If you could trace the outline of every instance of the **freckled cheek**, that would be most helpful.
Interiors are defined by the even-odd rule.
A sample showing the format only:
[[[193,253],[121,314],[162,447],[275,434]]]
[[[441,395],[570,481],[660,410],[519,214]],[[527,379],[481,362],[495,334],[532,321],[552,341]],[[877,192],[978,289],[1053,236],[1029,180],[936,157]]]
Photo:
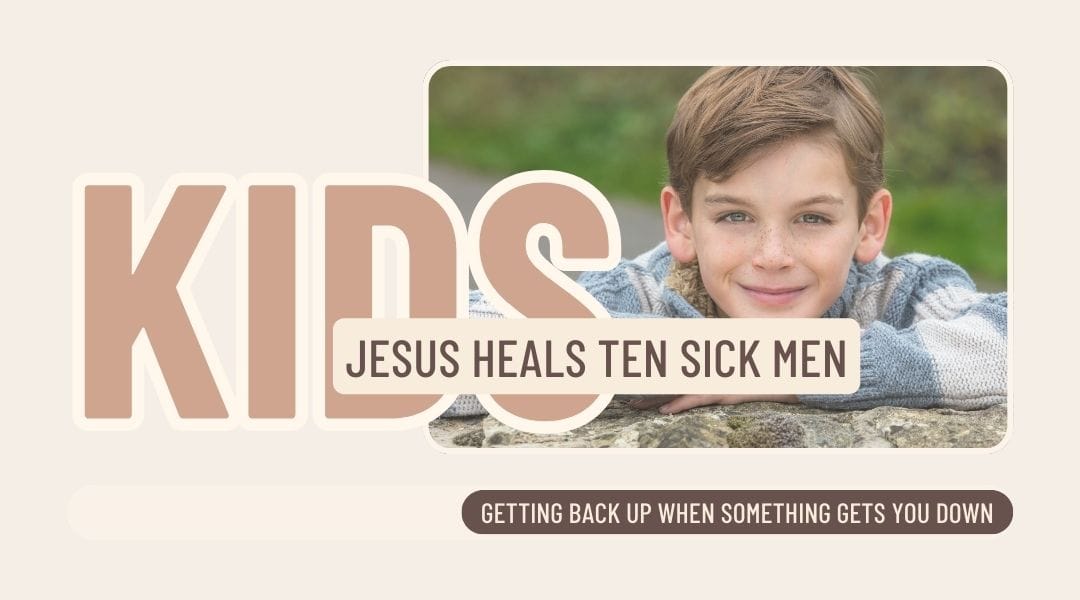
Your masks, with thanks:
[[[703,277],[707,276],[713,281],[719,282],[728,280],[735,271],[744,263],[749,262],[749,254],[738,244],[726,244],[722,245],[718,243],[713,245],[704,252],[699,252],[699,267],[701,268]]]
[[[846,255],[846,249],[842,243],[829,244],[815,250],[812,256],[808,258],[808,263],[820,282],[828,288],[842,288],[846,280],[850,266],[851,256]]]

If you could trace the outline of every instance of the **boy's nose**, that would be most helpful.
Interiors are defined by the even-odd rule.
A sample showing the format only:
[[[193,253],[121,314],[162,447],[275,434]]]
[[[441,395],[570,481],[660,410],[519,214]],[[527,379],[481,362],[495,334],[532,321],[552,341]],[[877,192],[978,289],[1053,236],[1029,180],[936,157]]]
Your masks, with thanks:
[[[794,265],[794,258],[790,250],[790,241],[786,232],[781,228],[775,227],[762,228],[756,246],[752,261],[755,268],[770,270],[783,269]]]

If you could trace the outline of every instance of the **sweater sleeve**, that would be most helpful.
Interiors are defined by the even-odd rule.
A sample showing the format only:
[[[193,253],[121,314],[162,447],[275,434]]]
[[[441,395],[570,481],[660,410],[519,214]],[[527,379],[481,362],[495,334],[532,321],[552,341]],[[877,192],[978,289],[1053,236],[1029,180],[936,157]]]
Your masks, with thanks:
[[[475,394],[460,394],[442,416],[447,417],[459,417],[483,415],[488,413]],[[471,290],[469,297],[469,318],[476,319],[497,319],[504,317],[479,290]]]
[[[967,274],[957,265],[939,258],[911,255],[895,259],[880,269],[872,281],[857,292],[851,316],[859,320],[862,327],[860,364],[862,384],[856,393],[849,395],[808,395],[799,397],[804,404],[833,409],[863,409],[886,405],[929,408],[938,407],[966,410],[980,409],[1007,401],[1007,293],[979,294]]]
[[[677,294],[661,285],[670,263],[670,256],[666,251],[666,245],[663,243],[633,260],[622,259],[617,266],[608,271],[582,273],[577,282],[603,305],[612,318],[673,317],[701,317],[699,313]],[[481,292],[474,290],[469,295],[469,317],[475,319],[495,319],[504,317]],[[487,413],[474,394],[461,394],[443,415],[447,417],[481,415]]]
[[[585,274],[583,285],[605,305],[612,317],[639,316],[630,311],[637,309],[638,295],[631,292],[635,289],[624,275],[628,262],[624,260],[620,267],[609,273]],[[475,394],[460,394],[442,416],[447,417],[461,417],[483,415],[488,413]],[[490,301],[484,294],[477,290],[472,290],[469,297],[469,319],[499,319],[505,317]],[[627,312],[619,312],[620,308]]]

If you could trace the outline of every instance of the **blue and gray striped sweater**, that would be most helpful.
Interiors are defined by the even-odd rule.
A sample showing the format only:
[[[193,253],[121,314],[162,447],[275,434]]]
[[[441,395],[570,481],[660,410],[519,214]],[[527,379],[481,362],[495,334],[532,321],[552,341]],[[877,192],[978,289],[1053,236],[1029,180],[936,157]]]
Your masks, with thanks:
[[[1007,393],[1007,293],[987,294],[977,292],[969,276],[960,267],[944,259],[918,254],[910,254],[890,259],[883,256],[866,265],[852,264],[843,293],[822,317],[855,319],[861,327],[861,387],[851,395],[809,395],[798,398],[805,404],[830,409],[866,409],[878,406],[937,407],[971,410],[1006,402]],[[623,260],[610,271],[585,273],[577,281],[604,305],[614,317],[648,317],[701,318],[703,314],[665,283],[673,261],[665,242],[633,260]],[[461,395],[443,416],[461,416],[485,412],[474,395]],[[498,318],[502,316],[476,291],[470,297],[470,316],[476,318]]]

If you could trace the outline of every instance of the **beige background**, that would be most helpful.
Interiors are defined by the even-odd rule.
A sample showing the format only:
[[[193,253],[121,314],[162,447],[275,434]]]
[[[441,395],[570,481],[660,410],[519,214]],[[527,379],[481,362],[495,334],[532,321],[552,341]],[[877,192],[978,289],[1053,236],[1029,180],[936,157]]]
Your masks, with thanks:
[[[1075,523],[1075,320],[1072,243],[1079,218],[1073,182],[1076,136],[1073,20],[1026,3],[1016,15],[937,2],[882,5],[879,15],[864,2],[779,8],[771,4],[669,1],[632,14],[623,2],[605,7],[558,1],[515,10],[511,2],[423,7],[404,2],[342,8],[310,3],[286,11],[255,2],[229,7],[195,1],[155,9],[138,2],[6,7],[0,23],[0,177],[4,214],[0,221],[4,284],[1,398],[0,596],[358,596],[366,589],[399,589],[435,595],[565,595],[587,589],[658,596],[691,590],[731,595],[768,589],[803,595],[822,587],[837,595],[999,597],[1071,585]],[[149,199],[176,172],[296,172],[311,184],[322,172],[424,172],[423,81],[432,65],[445,60],[513,62],[847,62],[882,63],[996,60],[1010,72],[1014,87],[1013,432],[998,452],[867,452],[485,453],[442,455],[430,445],[423,432],[329,432],[310,424],[294,432],[184,432],[171,430],[149,386],[142,428],[129,432],[80,432],[70,418],[71,190],[73,179],[84,172],[128,171],[142,176]],[[482,488],[993,488],[1005,492],[1016,506],[1013,525],[996,537],[846,537],[476,538],[459,523],[459,503],[471,489]],[[193,288],[226,366],[234,359],[230,217]]]

